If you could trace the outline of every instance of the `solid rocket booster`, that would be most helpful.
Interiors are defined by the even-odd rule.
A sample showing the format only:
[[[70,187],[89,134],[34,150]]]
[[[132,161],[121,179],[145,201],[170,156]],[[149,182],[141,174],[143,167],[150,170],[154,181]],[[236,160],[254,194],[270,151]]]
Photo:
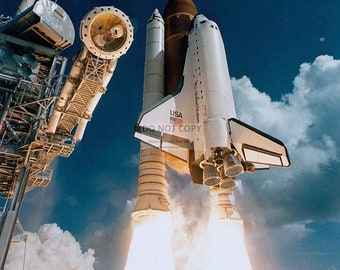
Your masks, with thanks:
[[[196,6],[194,4],[191,0],[169,0],[165,8],[163,17],[165,21],[165,91],[165,95],[173,93],[176,89],[181,75],[182,77],[188,44],[188,32],[193,19],[197,12]]]
[[[144,77],[144,81],[143,106],[143,110],[155,104],[159,100],[164,97],[164,46],[164,21],[161,15],[156,8],[152,15],[147,23],[146,36],[146,47],[145,58]]]
[[[233,180],[230,181],[230,188],[212,187],[211,187],[209,191],[210,197],[210,201],[212,212],[212,214],[216,216],[217,219],[237,219],[241,220],[241,219],[237,211],[235,206],[230,197],[232,194],[233,190],[237,183]]]
[[[176,88],[183,71],[187,48],[187,37],[191,22],[197,11],[194,3],[190,0],[169,0],[164,11],[165,24],[160,12],[156,9],[150,18],[147,24],[145,63],[144,79],[143,110],[153,105],[167,94],[172,93]],[[148,214],[150,210],[163,211],[169,211],[168,207],[167,190],[167,182],[165,176],[165,156],[164,152],[143,143],[141,143],[138,185],[138,197],[133,211],[132,216],[142,216]]]
[[[158,149],[154,148],[141,142],[139,174],[138,181],[138,197],[132,214],[133,218],[151,214],[155,214],[155,211],[169,211],[167,195],[167,182],[165,176],[165,154]],[[143,109],[147,108],[154,104],[164,96],[164,21],[158,10],[156,9],[147,24],[144,81],[143,105]]]

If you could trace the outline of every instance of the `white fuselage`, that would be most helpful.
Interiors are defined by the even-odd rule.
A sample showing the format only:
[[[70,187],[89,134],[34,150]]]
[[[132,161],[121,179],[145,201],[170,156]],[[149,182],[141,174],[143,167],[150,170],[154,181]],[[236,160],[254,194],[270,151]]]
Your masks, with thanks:
[[[194,88],[195,119],[197,124],[202,124],[204,134],[198,134],[194,144],[200,144],[199,148],[204,149],[204,155],[206,159],[211,155],[211,149],[218,147],[226,147],[230,149],[230,138],[227,131],[227,120],[231,118],[236,118],[236,114],[230,80],[227,62],[224,45],[219,29],[215,22],[208,20],[204,15],[197,15],[194,21],[194,26],[192,30],[189,34],[189,44],[187,57],[190,57],[192,77]]]
[[[224,45],[218,26],[203,15],[197,15],[193,21],[193,25],[188,34],[188,45],[183,74],[178,84],[176,91],[165,97],[149,108],[144,109],[139,118],[135,130],[135,138],[176,157],[188,162],[192,178],[195,183],[201,183],[205,185],[227,187],[223,184],[228,183],[244,171],[251,172],[256,168],[266,168],[270,165],[285,167],[290,165],[288,153],[283,143],[277,139],[237,119]]]

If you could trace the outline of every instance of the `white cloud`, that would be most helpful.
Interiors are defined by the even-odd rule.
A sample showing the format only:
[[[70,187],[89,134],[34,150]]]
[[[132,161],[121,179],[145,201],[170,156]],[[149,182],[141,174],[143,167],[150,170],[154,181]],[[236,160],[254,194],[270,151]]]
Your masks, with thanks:
[[[287,169],[281,168],[241,176],[242,182],[242,194],[238,193],[236,197],[241,214],[247,223],[248,235],[251,243],[265,253],[275,250],[284,250],[288,251],[313,233],[308,227],[309,223],[328,220],[339,220],[340,200],[337,195],[340,186],[339,179],[340,173],[338,151],[340,143],[340,75],[340,61],[326,55],[316,57],[315,62],[302,64],[298,74],[294,80],[292,92],[284,95],[280,101],[274,101],[266,94],[261,92],[253,86],[249,78],[232,79],[232,83],[237,112],[240,119],[282,140],[287,146],[293,165]],[[272,239],[271,243],[266,243],[268,238]]]
[[[109,219],[105,225],[103,223],[103,219],[92,221],[86,225],[84,241],[89,246],[93,247],[96,252],[96,261],[94,265],[95,269],[104,269],[106,270],[123,269],[125,264],[132,235],[132,227],[130,223],[131,217],[131,213],[135,204],[136,199],[126,200],[122,198],[116,198],[118,203],[121,204],[123,209],[122,213],[113,220]],[[122,205],[124,200],[126,205]]]
[[[127,166],[128,165],[132,165],[137,166],[139,165],[140,157],[140,153],[138,152],[139,153],[135,153],[131,155],[129,160],[126,161]]]
[[[340,125],[337,125],[338,121],[340,98],[340,60],[335,60],[329,56],[318,56],[312,64],[308,63],[301,64],[299,75],[295,78],[293,92],[282,97],[282,101],[272,101],[268,95],[259,91],[253,86],[248,78],[244,77],[238,80],[234,79],[232,81],[233,89],[239,118],[244,121],[255,126],[262,130],[279,138],[287,145],[293,164],[292,168],[288,169],[287,175],[283,170],[279,172],[290,179],[304,172],[319,173],[322,166],[329,164],[331,162],[338,162],[337,153],[337,148],[340,142],[339,137]],[[326,128],[325,124],[333,122],[334,123]]]
[[[169,169],[167,172],[167,176],[170,186],[169,194],[170,209],[173,219],[173,247],[176,269],[207,269],[206,265],[207,247],[208,240],[207,237],[207,232],[209,213],[209,199],[208,188],[193,184],[190,178],[177,173]]]
[[[285,224],[273,230],[273,234],[277,234],[276,238],[280,238],[281,240],[282,241],[287,242],[291,245],[293,244],[291,243],[296,243],[302,240],[312,233],[313,233],[313,230],[307,227],[307,223],[293,223],[289,224]],[[284,235],[284,237],[281,236]]]
[[[94,255],[94,251],[91,249],[83,253],[79,244],[69,232],[61,230],[56,224],[46,224],[41,226],[37,233],[25,232],[27,239],[26,243],[21,241],[13,242],[11,245],[5,266],[5,270],[19,270],[23,269],[23,263],[25,260],[25,269],[30,270],[47,270],[45,269],[57,270],[61,269],[66,270],[92,270],[95,260]],[[14,238],[18,240],[23,236],[18,235]]]

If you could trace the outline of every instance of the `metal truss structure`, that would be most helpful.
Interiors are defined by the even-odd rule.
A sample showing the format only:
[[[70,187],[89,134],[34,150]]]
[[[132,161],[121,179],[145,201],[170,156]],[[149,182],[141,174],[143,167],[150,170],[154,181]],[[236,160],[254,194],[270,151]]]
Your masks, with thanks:
[[[24,11],[13,17],[0,16],[0,203],[0,256],[0,268],[3,269],[10,243],[22,202],[25,193],[37,187],[45,187],[50,183],[53,172],[50,165],[57,156],[69,157],[75,148],[76,142],[81,140],[88,122],[92,117],[92,113],[104,93],[114,71],[118,58],[128,50],[133,39],[132,25],[126,15],[114,7],[99,7],[90,12],[82,23],[83,27],[84,42],[91,45],[84,44],[74,61],[70,73],[65,76],[65,71],[68,59],[59,54],[73,43],[75,31],[70,18],[60,6],[49,0],[38,0],[32,5],[25,7]]]

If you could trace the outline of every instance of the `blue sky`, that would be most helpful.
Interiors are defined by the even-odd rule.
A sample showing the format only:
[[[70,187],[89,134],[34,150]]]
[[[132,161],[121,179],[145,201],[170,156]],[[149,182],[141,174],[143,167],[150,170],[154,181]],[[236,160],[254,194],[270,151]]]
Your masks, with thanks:
[[[280,269],[285,270],[304,269],[340,269],[340,200],[338,194],[340,189],[339,148],[340,61],[340,30],[338,26],[340,19],[340,2],[331,0],[321,1],[273,1],[269,0],[249,1],[209,1],[195,0],[198,11],[218,24],[224,39],[237,110],[240,119],[282,139],[287,145],[293,164],[289,169],[278,169],[241,176],[236,198],[242,216],[245,222],[249,252],[257,259],[252,261],[254,269]],[[53,181],[46,189],[37,189],[27,194],[20,218],[25,229],[34,233],[44,223],[56,223],[62,229],[72,233],[85,251],[89,248],[95,249],[96,262],[95,269],[121,269],[125,259],[128,233],[128,219],[133,199],[137,193],[138,161],[139,143],[133,140],[133,127],[141,109],[142,97],[145,39],[145,24],[155,8],[163,11],[166,1],[145,1],[75,1],[59,0],[58,4],[63,7],[72,19],[76,32],[76,43],[62,54],[71,57],[80,47],[78,32],[80,21],[94,6],[113,5],[120,9],[130,17],[135,29],[134,41],[127,54],[121,57],[107,91],[100,101],[81,141],[69,159],[59,158],[54,165],[55,169]],[[185,190],[189,183],[189,178],[169,172],[172,184]],[[11,1],[10,6],[4,9],[8,4],[8,0],[0,0],[0,13],[12,16],[19,1]],[[194,196],[183,192],[183,196]]]

